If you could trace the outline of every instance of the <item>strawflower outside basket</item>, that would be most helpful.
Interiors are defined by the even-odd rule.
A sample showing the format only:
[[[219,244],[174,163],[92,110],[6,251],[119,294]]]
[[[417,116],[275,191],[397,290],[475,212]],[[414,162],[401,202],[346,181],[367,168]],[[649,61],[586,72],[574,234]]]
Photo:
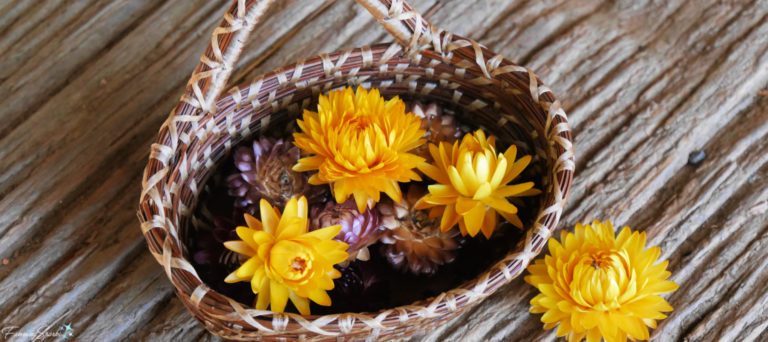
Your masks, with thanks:
[[[152,254],[164,269],[185,306],[212,333],[233,340],[323,340],[394,339],[407,337],[435,326],[473,306],[519,275],[539,252],[558,222],[572,183],[574,164],[571,136],[565,114],[555,97],[530,70],[514,64],[476,42],[436,28],[402,0],[358,0],[395,38],[396,42],[319,55],[279,69],[223,93],[231,72],[249,35],[274,0],[236,0],[212,35],[211,42],[193,73],[185,93],[160,130],[144,174],[139,215],[142,230]],[[277,123],[292,121],[320,95],[339,86],[379,87],[383,96],[399,96],[441,102],[461,109],[460,121],[488,130],[505,143],[514,143],[524,152],[533,155],[539,178],[536,185],[543,190],[533,218],[526,223],[524,239],[501,260],[473,280],[437,296],[408,305],[371,313],[352,313],[305,316],[254,309],[216,292],[203,283],[191,263],[183,240],[192,223],[192,211],[209,176],[237,143],[267,130],[280,128]]]

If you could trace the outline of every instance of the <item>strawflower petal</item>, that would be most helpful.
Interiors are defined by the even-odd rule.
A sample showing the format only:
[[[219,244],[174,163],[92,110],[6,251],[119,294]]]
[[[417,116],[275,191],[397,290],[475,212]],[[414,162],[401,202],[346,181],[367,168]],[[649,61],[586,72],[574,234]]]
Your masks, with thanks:
[[[307,298],[301,297],[296,294],[292,291],[289,292],[289,297],[291,301],[298,310],[300,314],[305,315],[309,315],[310,313],[310,306],[309,301]]]
[[[248,256],[252,256],[256,254],[256,253],[248,244],[243,241],[225,241],[224,244],[226,248],[237,253],[242,254]]]

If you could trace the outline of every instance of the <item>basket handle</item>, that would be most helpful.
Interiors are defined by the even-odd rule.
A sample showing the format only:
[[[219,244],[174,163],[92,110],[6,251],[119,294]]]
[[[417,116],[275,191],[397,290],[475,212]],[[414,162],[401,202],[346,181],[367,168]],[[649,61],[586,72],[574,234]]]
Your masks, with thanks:
[[[435,27],[427,20],[415,9],[404,0],[355,0],[360,4],[366,8],[377,20],[396,40],[405,50],[407,55],[411,55],[419,52],[431,46],[436,52],[441,53],[440,37],[442,31]]]
[[[180,104],[174,111],[176,113],[189,110],[189,106],[213,113],[216,109],[215,103],[229,81],[232,72],[252,31],[270,6],[276,0],[234,0],[218,27],[213,31],[209,45],[203,54],[188,83]],[[427,48],[431,45],[440,53],[440,32],[403,0],[355,0],[367,9],[404,49],[407,54],[411,55]]]

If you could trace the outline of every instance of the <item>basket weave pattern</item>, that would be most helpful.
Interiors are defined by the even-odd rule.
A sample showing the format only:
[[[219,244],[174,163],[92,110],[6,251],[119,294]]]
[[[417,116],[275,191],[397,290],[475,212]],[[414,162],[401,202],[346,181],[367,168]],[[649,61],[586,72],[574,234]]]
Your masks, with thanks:
[[[288,337],[303,340],[401,338],[422,331],[459,314],[520,274],[540,250],[559,220],[573,178],[574,156],[566,115],[553,95],[530,70],[516,65],[471,40],[437,29],[401,0],[359,0],[396,39],[396,43],[379,45],[320,55],[274,71],[220,95],[250,33],[273,0],[236,0],[212,35],[210,45],[188,83],[187,90],[160,130],[144,174],[139,215],[142,230],[152,254],[164,269],[185,306],[213,333],[229,339],[281,340]],[[505,257],[475,279],[434,298],[374,313],[355,313],[309,316],[252,309],[216,292],[203,283],[190,262],[183,241],[202,187],[217,165],[238,142],[289,123],[320,94],[347,85],[379,88],[383,94],[430,99],[453,105],[465,112],[464,120],[490,131],[502,142],[516,144],[522,152],[532,154],[545,175],[536,185],[542,189],[541,206],[520,244]]]

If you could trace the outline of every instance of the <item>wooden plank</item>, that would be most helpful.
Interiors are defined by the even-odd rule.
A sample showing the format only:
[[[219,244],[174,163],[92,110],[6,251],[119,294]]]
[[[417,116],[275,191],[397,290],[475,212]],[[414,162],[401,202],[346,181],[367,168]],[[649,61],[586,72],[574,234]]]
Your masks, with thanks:
[[[199,38],[217,23],[225,2],[215,3],[201,1],[166,5],[153,13],[152,18],[136,17],[141,22],[123,38],[86,65],[79,75],[68,81],[2,141],[3,171],[0,229],[2,257],[9,259],[9,265],[0,269],[0,292],[3,296],[0,311],[3,325],[30,326],[37,329],[54,319],[72,321],[80,332],[85,331],[92,315],[104,310],[91,306],[96,312],[87,313],[85,304],[102,296],[101,290],[138,285],[116,283],[117,276],[124,268],[137,261],[136,256],[146,248],[136,227],[135,206],[142,168],[146,161],[148,145],[182,87],[206,42]],[[166,281],[161,290],[167,298],[171,288]],[[164,274],[157,268],[150,268],[156,278]],[[8,107],[4,107],[3,118],[9,115]],[[88,22],[94,19],[86,15],[81,20]],[[98,329],[103,334],[115,329]],[[176,20],[163,20],[169,16]]]
[[[681,289],[669,297],[676,311],[654,331],[653,339],[744,340],[761,337],[767,328],[766,243],[768,160],[764,152],[768,125],[768,97],[760,94],[768,88],[768,6],[762,1],[724,1],[705,6],[695,1],[614,1],[516,0],[450,1],[424,0],[411,2],[441,27],[479,40],[493,50],[532,68],[562,100],[575,134],[577,178],[560,227],[569,230],[575,222],[611,218],[618,227],[624,224],[647,231],[650,242],[660,246]],[[0,119],[0,258],[9,262],[0,266],[0,325],[34,329],[67,321],[82,340],[218,340],[206,332],[176,299],[170,282],[146,250],[133,213],[150,142],[178,96],[228,1],[86,1],[0,2]],[[234,74],[238,83],[288,63],[320,53],[391,40],[363,9],[350,1],[288,0],[271,10]],[[541,330],[540,316],[527,313],[533,289],[518,278],[478,306],[420,339],[424,341],[462,340],[475,341],[554,340],[554,332]],[[706,150],[706,160],[697,167],[686,165],[690,151]]]

